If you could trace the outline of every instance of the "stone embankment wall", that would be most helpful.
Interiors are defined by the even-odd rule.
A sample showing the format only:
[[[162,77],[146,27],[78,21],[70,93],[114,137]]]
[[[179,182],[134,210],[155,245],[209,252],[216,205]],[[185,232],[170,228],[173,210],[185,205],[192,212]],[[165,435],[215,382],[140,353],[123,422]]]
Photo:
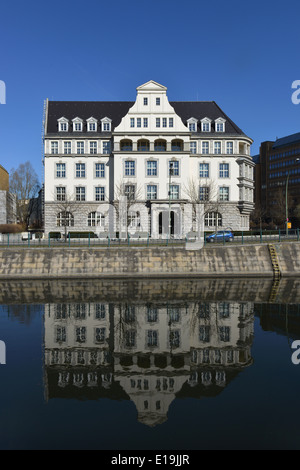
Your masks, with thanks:
[[[128,247],[99,249],[95,248],[7,248],[0,250],[0,279],[33,279],[82,278],[155,277],[236,277],[273,277],[273,267],[269,251],[268,244],[235,246],[206,247],[198,251],[189,251],[184,248],[138,248]],[[275,244],[281,276],[300,277],[300,243],[289,243]]]

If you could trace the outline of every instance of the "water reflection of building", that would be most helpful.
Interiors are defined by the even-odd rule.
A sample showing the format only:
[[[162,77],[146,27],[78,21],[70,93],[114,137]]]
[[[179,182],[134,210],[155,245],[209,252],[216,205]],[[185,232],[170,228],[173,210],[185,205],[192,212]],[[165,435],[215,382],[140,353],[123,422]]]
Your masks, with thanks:
[[[105,396],[112,398],[126,398],[134,402],[137,408],[139,421],[151,426],[164,422],[167,418],[169,406],[176,397],[189,396],[212,396],[218,393],[246,366],[252,363],[251,348],[253,336],[253,304],[232,302],[180,302],[160,303],[148,304],[136,303],[121,303],[115,304],[103,303],[47,304],[45,310],[45,373],[47,398],[58,396],[69,398],[89,398]]]

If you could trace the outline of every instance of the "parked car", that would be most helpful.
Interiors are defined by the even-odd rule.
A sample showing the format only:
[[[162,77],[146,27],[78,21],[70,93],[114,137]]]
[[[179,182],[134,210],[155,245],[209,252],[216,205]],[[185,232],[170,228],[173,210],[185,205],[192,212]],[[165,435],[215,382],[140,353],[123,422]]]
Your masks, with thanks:
[[[207,242],[215,242],[219,241],[221,242],[223,241],[228,242],[226,241],[231,242],[234,240],[234,236],[232,232],[227,230],[225,231],[218,231],[214,233],[207,236],[206,239]]]

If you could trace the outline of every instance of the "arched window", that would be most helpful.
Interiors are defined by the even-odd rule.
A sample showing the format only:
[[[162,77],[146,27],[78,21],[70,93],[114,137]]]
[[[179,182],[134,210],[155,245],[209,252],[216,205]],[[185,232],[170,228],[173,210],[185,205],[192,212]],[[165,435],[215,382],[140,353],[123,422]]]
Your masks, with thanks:
[[[88,215],[88,226],[93,227],[97,227],[95,226],[102,227],[103,227],[105,222],[105,216],[102,214],[98,212],[94,211],[95,212],[90,212]]]
[[[205,214],[204,225],[208,227],[221,227],[222,225],[222,215],[218,212],[208,212]]]
[[[148,140],[139,140],[137,146],[138,151],[149,151],[150,149],[150,145]]]
[[[57,214],[57,226],[59,227],[63,227],[68,226],[66,227],[74,226],[74,216],[69,212],[65,211]]]
[[[156,140],[154,143],[154,149],[155,151],[162,152],[166,151],[166,141],[164,140]]]
[[[140,225],[140,212],[136,211],[138,212],[133,211],[129,211],[128,216],[128,227],[131,228],[139,229]]]
[[[173,140],[171,144],[171,150],[174,151],[182,151],[183,149],[183,141],[181,140]]]
[[[120,150],[123,151],[132,151],[132,141],[130,140],[125,140],[127,139],[120,141]]]

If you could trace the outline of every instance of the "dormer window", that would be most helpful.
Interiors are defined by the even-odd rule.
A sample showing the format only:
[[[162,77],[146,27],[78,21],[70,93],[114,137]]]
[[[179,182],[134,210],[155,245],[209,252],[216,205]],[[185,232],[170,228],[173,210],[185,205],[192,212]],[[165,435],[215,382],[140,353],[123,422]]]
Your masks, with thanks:
[[[91,117],[92,118],[87,119],[87,128],[88,132],[96,132],[97,130],[97,120],[95,118]]]
[[[197,119],[193,118],[191,118],[187,120],[187,124],[190,131],[191,132],[197,132],[197,121],[198,123]]]
[[[82,119],[81,119],[77,117],[78,118],[76,118],[72,120],[73,124],[73,131],[76,132],[82,132],[83,128],[83,123]]]
[[[111,132],[111,122],[112,122],[110,118],[106,117],[102,119],[101,120],[101,128],[102,132]]]
[[[69,122],[66,118],[62,117],[63,118],[58,119],[58,128],[59,132],[67,132],[69,127]]]
[[[205,118],[201,120],[201,128],[202,132],[210,132],[211,130],[211,120],[209,118]]]
[[[215,122],[215,131],[218,132],[224,132],[225,130],[225,120],[222,118],[218,118]]]

